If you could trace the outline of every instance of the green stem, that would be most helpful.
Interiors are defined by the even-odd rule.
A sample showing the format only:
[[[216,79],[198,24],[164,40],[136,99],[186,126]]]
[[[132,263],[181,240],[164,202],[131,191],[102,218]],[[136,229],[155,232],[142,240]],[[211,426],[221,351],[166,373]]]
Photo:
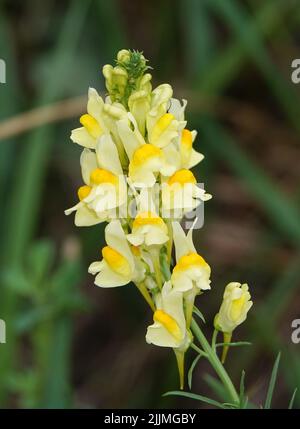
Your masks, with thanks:
[[[216,342],[218,334],[218,330],[216,329],[215,328],[213,333],[212,340],[212,348],[214,351],[215,353],[216,351]]]
[[[169,240],[167,243],[167,255],[169,266],[171,262],[172,253],[173,241],[173,232],[171,223],[170,219],[166,219],[166,222],[168,230]]]
[[[149,305],[152,311],[155,312],[155,307],[152,299],[150,295],[148,290],[145,285],[144,282],[140,282],[142,283],[136,284],[136,286],[146,301]]]
[[[223,384],[231,398],[235,404],[239,404],[239,396],[227,372],[223,366],[217,355],[213,349],[208,342],[202,331],[197,324],[193,318],[191,325],[191,327],[196,337],[200,343],[203,349],[207,353],[207,357]]]
[[[191,344],[191,348],[195,350],[199,355],[203,356],[207,356],[207,354],[197,346],[193,343]]]
[[[151,256],[153,264],[154,271],[156,279],[157,285],[160,288],[158,289],[162,289],[162,284],[163,286],[162,280],[160,263],[159,252],[159,248],[153,247],[153,248],[149,250],[149,252]]]

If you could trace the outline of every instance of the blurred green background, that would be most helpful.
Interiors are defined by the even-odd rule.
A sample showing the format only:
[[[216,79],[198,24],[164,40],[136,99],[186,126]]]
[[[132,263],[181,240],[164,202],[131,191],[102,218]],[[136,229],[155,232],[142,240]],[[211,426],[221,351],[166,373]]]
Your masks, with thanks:
[[[102,65],[113,62],[118,49],[125,48],[142,50],[153,68],[153,85],[168,82],[174,87],[175,96],[189,99],[187,114],[189,127],[198,129],[197,148],[207,157],[194,171],[214,197],[206,206],[205,225],[195,236],[196,246],[213,268],[212,291],[198,298],[198,306],[207,317],[207,333],[220,302],[224,285],[231,280],[249,283],[255,304],[246,323],[238,329],[234,339],[252,341],[252,347],[232,348],[226,366],[237,385],[242,368],[246,370],[246,385],[252,402],[263,403],[273,362],[278,350],[282,351],[280,374],[273,401],[273,407],[287,407],[293,389],[300,386],[300,346],[291,342],[291,321],[300,317],[300,199],[299,138],[300,128],[299,87],[291,82],[291,61],[300,57],[299,43],[300,5],[298,0],[156,0],[148,1],[64,0],[9,0],[0,2],[0,57],[6,61],[7,84],[0,84],[0,220],[1,272],[0,318],[6,321],[7,344],[0,344],[0,407],[122,408],[129,407],[204,407],[201,403],[181,398],[161,398],[164,392],[178,388],[176,363],[172,352],[147,345],[144,340],[145,330],[152,316],[134,287],[102,290],[93,286],[93,277],[87,274],[87,265],[98,257],[103,241],[103,226],[76,230],[71,218],[62,213],[76,200],[76,189],[81,184],[79,162],[80,148],[69,141],[70,130],[78,126],[78,116],[85,111],[87,88],[92,86],[103,92]],[[193,392],[214,396],[211,372],[205,361],[200,361],[194,373]],[[300,406],[300,392],[294,406]]]

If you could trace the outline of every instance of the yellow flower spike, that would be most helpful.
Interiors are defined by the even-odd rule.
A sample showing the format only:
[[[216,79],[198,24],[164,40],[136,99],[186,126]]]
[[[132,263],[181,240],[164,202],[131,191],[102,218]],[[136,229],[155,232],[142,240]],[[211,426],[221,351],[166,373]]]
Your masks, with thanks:
[[[169,178],[168,182],[167,182],[169,186],[171,186],[176,183],[180,184],[182,186],[189,183],[196,184],[197,182],[196,178],[195,177],[191,171],[186,169],[181,169],[176,172]]]
[[[176,341],[180,341],[182,338],[182,333],[175,319],[171,316],[162,310],[156,310],[153,316],[153,321],[158,322],[165,327],[166,330],[174,337]]]
[[[130,265],[124,256],[114,249],[108,246],[105,246],[102,250],[102,255],[104,260],[105,260],[112,270],[121,275],[125,277],[129,276],[131,271]]]
[[[116,176],[112,173],[108,171],[103,169],[98,168],[94,170],[92,170],[90,178],[92,183],[98,185],[106,183],[110,183],[111,184],[116,185],[118,181],[117,176]]]
[[[79,200],[81,201],[87,197],[90,193],[91,191],[91,187],[87,185],[84,185],[79,188],[77,192]]]
[[[103,132],[98,122],[92,116],[88,114],[85,114],[80,117],[80,122],[83,126],[88,132],[92,137],[96,139],[101,136]]]

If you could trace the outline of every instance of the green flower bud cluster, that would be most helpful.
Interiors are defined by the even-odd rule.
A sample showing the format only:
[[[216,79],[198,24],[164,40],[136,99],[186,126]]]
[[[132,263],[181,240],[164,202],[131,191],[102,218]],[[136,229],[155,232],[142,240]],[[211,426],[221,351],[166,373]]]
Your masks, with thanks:
[[[147,60],[141,52],[133,50],[127,50],[123,49],[118,53],[116,61],[116,66],[114,67],[108,64],[103,67],[103,73],[105,80],[107,90],[112,102],[119,102],[127,108],[129,99],[131,95],[140,91],[145,91],[150,94],[152,88],[150,83],[152,76],[148,73],[145,72],[152,67],[147,66]]]

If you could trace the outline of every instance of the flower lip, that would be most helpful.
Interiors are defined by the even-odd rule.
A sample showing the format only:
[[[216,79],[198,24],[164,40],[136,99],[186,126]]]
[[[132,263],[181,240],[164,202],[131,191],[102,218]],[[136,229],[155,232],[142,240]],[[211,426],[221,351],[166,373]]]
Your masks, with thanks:
[[[148,143],[143,145],[134,152],[133,157],[133,158],[128,169],[141,166],[149,160],[156,157],[161,157],[163,153],[162,153],[161,149],[151,144]]]
[[[126,258],[120,253],[114,249],[109,246],[105,246],[102,250],[102,255],[104,260],[105,260],[112,270],[121,275],[125,277],[129,276],[131,272],[131,269],[129,264]]]
[[[175,273],[179,271],[185,271],[193,267],[208,267],[208,265],[204,258],[199,255],[199,254],[192,252],[188,254],[181,257],[177,263],[173,270]]]
[[[90,193],[92,188],[90,186],[86,185],[79,187],[78,192],[77,190],[78,197],[80,201],[84,200]]]
[[[183,129],[182,131],[181,140],[181,144],[187,148],[191,148],[193,143],[193,137],[191,131],[187,129]]]
[[[153,318],[154,322],[157,322],[164,326],[167,331],[177,340],[175,341],[181,341],[183,336],[180,328],[178,324],[174,318],[162,310],[160,309],[155,311]]]
[[[169,186],[172,186],[174,184],[178,184],[182,186],[184,186],[186,184],[196,184],[197,182],[195,177],[191,171],[186,169],[181,169],[176,172],[169,178],[168,182],[167,182]]]
[[[80,117],[80,122],[92,137],[96,139],[97,138],[102,134],[102,130],[99,124],[96,119],[92,116],[88,114],[85,114]]]
[[[160,226],[164,225],[164,223],[163,219],[154,213],[150,212],[140,212],[136,217],[133,223],[133,228],[136,228],[141,227],[147,225]]]
[[[240,298],[234,299],[232,302],[230,312],[230,316],[233,322],[236,322],[241,316],[245,304],[246,298],[245,294],[242,294],[242,292]]]
[[[106,183],[109,183],[115,185],[117,184],[117,176],[110,172],[110,171],[98,168],[97,168],[91,172],[90,178],[92,183],[98,185]]]
[[[164,132],[175,118],[173,114],[169,113],[166,113],[160,117],[154,126],[154,127],[151,133],[151,139],[154,141]]]

